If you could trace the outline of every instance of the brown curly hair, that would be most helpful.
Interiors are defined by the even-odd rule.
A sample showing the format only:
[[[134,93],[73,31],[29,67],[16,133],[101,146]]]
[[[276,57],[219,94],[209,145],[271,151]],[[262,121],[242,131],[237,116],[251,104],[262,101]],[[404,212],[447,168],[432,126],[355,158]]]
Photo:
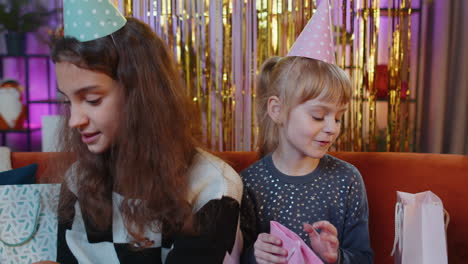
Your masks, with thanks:
[[[155,34],[149,26],[133,18],[127,18],[126,25],[109,36],[86,42],[80,42],[74,38],[62,37],[53,42],[51,54],[54,62],[68,62],[82,68],[106,74],[124,86],[124,104],[119,114],[120,122],[116,141],[107,152],[100,154],[92,154],[81,140],[78,130],[67,127],[69,112],[65,111],[61,133],[61,151],[73,153],[76,160],[74,179],[78,187],[77,198],[84,217],[98,230],[104,230],[112,225],[112,191],[125,196],[120,208],[127,228],[137,242],[144,240],[144,229],[149,227],[156,231],[168,233],[180,232],[184,226],[191,222],[192,209],[187,200],[188,180],[186,175],[198,147],[199,123],[197,112],[185,92],[181,76],[172,56],[164,42]],[[64,187],[60,198],[59,213],[63,220],[72,222],[74,195]],[[70,158],[61,162],[66,166],[70,166]]]

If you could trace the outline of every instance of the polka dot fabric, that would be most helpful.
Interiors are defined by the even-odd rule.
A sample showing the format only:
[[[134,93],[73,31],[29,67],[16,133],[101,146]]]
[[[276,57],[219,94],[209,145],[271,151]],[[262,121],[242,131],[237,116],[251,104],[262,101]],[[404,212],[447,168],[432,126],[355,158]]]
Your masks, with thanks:
[[[287,56],[300,56],[320,60],[331,64],[335,64],[334,44],[333,41],[332,28],[330,12],[329,0],[322,0],[315,13],[297,39]]]
[[[337,228],[340,241],[347,230],[353,229],[357,223],[367,223],[368,210],[364,184],[361,176],[357,169],[352,165],[329,155],[324,156],[315,170],[306,176],[291,176],[282,174],[274,165],[270,154],[241,173],[244,185],[244,195],[248,196],[243,200],[244,206],[254,205],[254,210],[258,233],[269,232],[270,221],[277,221],[299,235],[309,245],[310,239],[303,229],[303,223],[312,223],[322,220],[328,220]],[[249,223],[249,219],[241,222]]]
[[[126,24],[126,20],[116,7],[112,4],[110,0],[63,0],[64,14],[64,24],[65,36],[75,37],[77,39],[82,42],[89,41],[109,35],[123,27]]]

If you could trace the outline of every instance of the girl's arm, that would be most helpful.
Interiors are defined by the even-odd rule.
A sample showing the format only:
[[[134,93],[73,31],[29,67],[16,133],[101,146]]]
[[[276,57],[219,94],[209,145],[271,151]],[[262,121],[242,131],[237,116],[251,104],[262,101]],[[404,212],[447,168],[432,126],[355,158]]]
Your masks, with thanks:
[[[263,233],[259,234],[259,230],[257,228],[257,224],[254,201],[251,199],[247,188],[244,188],[243,196],[241,204],[241,226],[244,242],[244,248],[240,263],[252,264],[259,263],[283,263],[287,262],[287,251],[282,246],[282,242],[279,238],[267,233]]]
[[[370,243],[368,224],[368,205],[364,182],[363,181],[361,176],[356,169],[355,179],[350,188],[347,209],[343,234],[341,235],[342,239],[340,247],[340,258],[339,263],[345,263],[343,264],[354,263],[369,264],[373,263],[373,252],[371,248]]]
[[[236,171],[218,158],[204,151],[200,151],[200,153],[195,157],[189,173],[189,195],[188,200],[195,210],[193,220],[193,235],[182,235],[174,237],[165,243],[165,238],[162,242],[164,248],[171,248],[165,259],[165,263],[204,263],[208,264],[212,263],[221,264],[223,260],[231,258],[235,262],[237,262],[242,248],[242,236],[239,227],[239,213],[242,194],[242,181]]]
[[[240,227],[242,232],[244,245],[241,259],[241,263],[256,263],[254,253],[254,244],[259,234],[257,228],[255,208],[254,202],[251,198],[246,187],[244,187],[242,198],[240,214]]]
[[[196,213],[195,218],[196,234],[192,235],[184,235],[178,236],[173,239],[173,246],[166,259],[166,264],[191,263],[195,263],[218,264],[223,262],[227,256],[235,255],[236,246],[240,242],[236,239],[239,231],[238,227],[239,219],[239,204],[235,199],[228,197],[223,197],[218,200],[211,200],[206,204]]]

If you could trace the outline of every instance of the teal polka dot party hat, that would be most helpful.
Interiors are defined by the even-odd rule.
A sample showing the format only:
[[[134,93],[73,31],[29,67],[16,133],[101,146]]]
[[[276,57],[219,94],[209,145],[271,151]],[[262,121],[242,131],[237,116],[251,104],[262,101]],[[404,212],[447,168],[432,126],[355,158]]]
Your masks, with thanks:
[[[64,30],[64,35],[75,38],[82,42],[94,40],[111,34],[123,27],[126,23],[126,19],[112,3],[111,0],[63,0]]]

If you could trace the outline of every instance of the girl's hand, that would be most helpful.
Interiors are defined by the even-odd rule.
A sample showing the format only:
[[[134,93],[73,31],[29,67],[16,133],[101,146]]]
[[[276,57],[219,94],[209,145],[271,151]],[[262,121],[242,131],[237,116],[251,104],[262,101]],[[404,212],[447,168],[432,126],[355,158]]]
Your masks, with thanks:
[[[304,231],[308,233],[311,243],[311,247],[325,262],[330,263],[336,263],[338,259],[338,255],[339,243],[337,236],[337,230],[330,222],[326,221],[318,221],[312,225],[305,223],[304,226]],[[315,229],[321,229],[320,235]]]
[[[254,245],[254,253],[257,263],[261,264],[282,263],[287,263],[287,254],[288,254],[287,250],[281,247],[282,241],[277,237],[267,233],[260,233]]]

